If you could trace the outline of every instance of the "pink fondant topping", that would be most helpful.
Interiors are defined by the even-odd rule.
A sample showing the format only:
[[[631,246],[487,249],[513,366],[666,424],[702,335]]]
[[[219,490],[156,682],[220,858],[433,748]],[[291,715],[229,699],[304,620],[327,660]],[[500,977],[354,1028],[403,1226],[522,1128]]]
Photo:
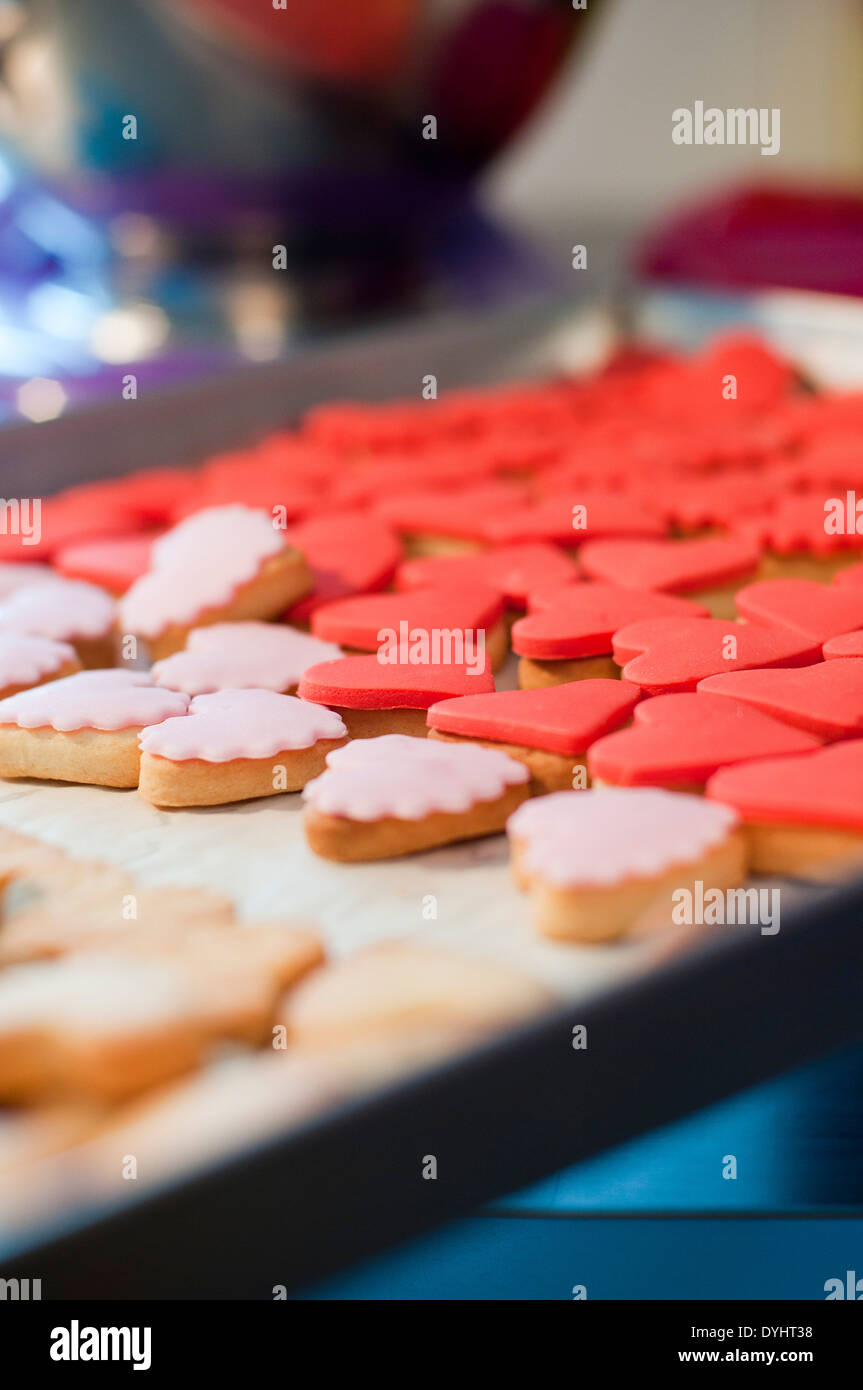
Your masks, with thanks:
[[[58,575],[49,566],[33,562],[23,562],[19,563],[0,563],[0,601],[19,589],[47,582],[56,581]]]
[[[188,717],[168,719],[142,731],[140,742],[143,752],[176,761],[198,760],[219,763],[240,759],[258,759],[271,757],[282,751],[309,748],[319,741],[344,738],[347,731],[341,718],[331,710],[311,704],[294,697],[263,689],[229,689],[195,697],[189,706]]]
[[[521,785],[529,780],[529,770],[503,753],[472,744],[449,744],[398,735],[385,735],[378,738],[355,740],[328,755],[328,770],[307,785],[303,794],[313,812],[364,822],[387,818],[414,821],[436,813],[463,813],[479,802],[494,800],[503,795],[509,786]]]
[[[153,548],[151,570],[134,583],[120,602],[119,611],[122,629],[152,638],[173,624],[188,625],[206,611],[227,604],[241,586],[256,578],[264,562],[284,549],[284,534],[274,527],[272,518],[265,511],[234,505],[203,510],[186,519],[157,541]]]
[[[254,688],[282,692],[297,686],[304,671],[315,663],[339,658],[342,654],[339,647],[285,625],[251,621],[219,624],[194,630],[190,635],[185,650],[156,663],[151,670],[157,684],[195,696],[226,689]]]
[[[47,675],[76,660],[75,648],[67,644],[25,634],[0,632],[0,687],[33,685]]]
[[[111,629],[115,619],[115,602],[102,588],[83,582],[55,578],[51,581],[38,583],[17,589],[0,604],[0,631],[31,634],[57,641],[73,641],[78,638],[97,638],[105,636]]]
[[[510,817],[507,826],[508,835],[521,846],[525,870],[556,886],[570,888],[616,885],[630,880],[657,876],[677,865],[688,865],[698,861],[727,836],[739,819],[730,808],[708,802],[697,796],[650,788],[604,789],[559,792],[526,802]]]
[[[117,669],[85,671],[20,693],[0,702],[0,723],[30,729],[49,727],[61,732],[70,732],[82,729],[109,731],[140,727],[185,714],[189,698],[183,694],[159,689],[152,684],[147,673]]]

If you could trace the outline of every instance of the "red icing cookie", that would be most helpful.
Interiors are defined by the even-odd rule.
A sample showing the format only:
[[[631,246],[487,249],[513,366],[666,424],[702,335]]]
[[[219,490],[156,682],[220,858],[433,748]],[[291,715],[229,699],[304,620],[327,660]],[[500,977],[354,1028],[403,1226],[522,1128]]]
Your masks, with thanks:
[[[456,539],[480,541],[484,538],[486,524],[491,513],[523,506],[528,496],[525,488],[510,482],[489,482],[481,486],[444,491],[432,490],[381,499],[375,509],[377,515],[399,532],[408,535],[442,536]]]
[[[402,554],[401,544],[391,528],[368,514],[357,512],[342,512],[308,519],[286,532],[286,539],[304,555],[313,575],[314,589],[286,614],[287,621],[297,623],[307,621],[312,613],[323,604],[354,594],[376,591],[388,586]]]
[[[826,740],[863,735],[863,662],[855,659],[837,659],[795,669],[751,670],[715,675],[700,682],[698,690],[730,698],[734,703],[741,702],[798,728],[806,730]],[[859,633],[861,649],[863,655],[863,633]]]
[[[678,593],[720,586],[753,573],[760,557],[757,547],[738,538],[706,537],[680,540],[611,540],[588,542],[579,552],[579,562],[588,577],[632,588]]]
[[[777,498],[772,510],[763,516],[742,518],[735,530],[738,536],[780,555],[807,553],[823,557],[847,550],[863,550],[863,537],[851,533],[826,530],[825,523],[828,517],[824,487],[807,492],[793,493]]]
[[[825,660],[833,660],[839,658],[863,658],[863,630],[858,630],[833,637],[823,644],[822,652]]]
[[[515,690],[465,696],[441,701],[431,706],[428,713],[428,726],[446,733],[542,749],[568,756],[584,751],[596,740],[628,719],[639,698],[638,692],[624,682],[607,679],[587,679],[536,690]]]
[[[416,629],[482,630],[487,632],[501,621],[504,603],[496,591],[478,586],[458,590],[453,587],[417,590],[408,592],[364,595],[344,599],[318,608],[312,616],[311,630],[316,637],[348,647],[377,653],[383,640],[379,634],[386,629],[399,635],[402,624],[406,624],[408,633]]]
[[[653,617],[707,617],[707,610],[688,600],[674,596],[624,588],[602,583],[587,583],[540,590],[530,595],[530,614],[515,623],[512,630],[512,647],[517,654],[539,660],[564,660],[612,652],[612,635],[626,624]]]
[[[591,777],[622,786],[657,785],[666,786],[702,785],[720,766],[756,758],[806,752],[818,747],[819,740],[758,712],[709,695],[688,693],[659,696],[636,705],[633,726],[600,739],[588,751],[588,766]]]
[[[776,495],[776,480],[767,473],[735,469],[692,479],[669,478],[659,500],[669,509],[672,520],[683,529],[693,531],[714,527],[728,527],[737,521],[743,513],[760,511],[773,505]]]
[[[139,578],[149,570],[152,548],[156,536],[150,535],[99,539],[68,546],[58,551],[53,560],[54,568],[65,577],[82,580],[100,585],[115,593],[123,593]]]
[[[669,529],[662,515],[636,497],[622,493],[582,489],[572,489],[528,506],[522,505],[480,520],[482,538],[493,544],[508,544],[533,541],[546,541],[570,548],[602,537],[663,537]]]
[[[469,667],[446,664],[384,664],[374,655],[358,655],[316,664],[305,671],[298,686],[298,696],[316,703],[363,710],[404,709],[426,709],[435,702],[448,697],[494,691],[494,681],[490,671],[472,672]]]
[[[863,626],[863,588],[830,586],[812,580],[790,578],[763,581],[744,587],[736,594],[738,613],[750,624],[783,626],[822,644],[830,638]]]
[[[846,568],[840,570],[833,578],[833,583],[842,588],[847,586],[855,588],[859,587],[863,587],[863,564],[853,564]]]
[[[0,562],[15,561],[49,561],[61,547],[77,542],[105,536],[117,536],[132,533],[141,528],[136,515],[121,503],[115,503],[107,490],[103,493],[96,484],[42,499],[38,517],[24,509],[18,534],[0,534]]]
[[[467,555],[447,555],[409,559],[398,568],[395,585],[401,590],[439,585],[466,586],[481,583],[497,589],[507,604],[516,608],[525,608],[529,594],[539,588],[578,581],[580,576],[571,560],[555,547],[544,543],[530,543],[502,547]]]
[[[721,769],[707,783],[707,797],[734,807],[745,821],[773,824],[805,824],[863,832],[863,739],[854,739],[789,758],[764,759],[736,767]]]
[[[787,629],[763,628],[715,619],[687,619],[659,618],[626,628],[615,634],[615,660],[620,661],[622,652],[641,651],[624,663],[623,677],[639,686],[645,695],[694,691],[701,679],[727,671],[743,670],[755,667],[785,667],[804,666],[820,660],[820,645]]]

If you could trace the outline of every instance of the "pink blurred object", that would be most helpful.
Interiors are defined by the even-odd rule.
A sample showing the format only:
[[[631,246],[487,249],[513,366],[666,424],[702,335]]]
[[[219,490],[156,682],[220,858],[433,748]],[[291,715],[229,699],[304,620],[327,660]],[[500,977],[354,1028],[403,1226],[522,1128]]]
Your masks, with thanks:
[[[784,287],[863,297],[863,197],[847,192],[756,188],[721,194],[671,216],[641,243],[636,263],[639,273],[651,279],[722,288]]]

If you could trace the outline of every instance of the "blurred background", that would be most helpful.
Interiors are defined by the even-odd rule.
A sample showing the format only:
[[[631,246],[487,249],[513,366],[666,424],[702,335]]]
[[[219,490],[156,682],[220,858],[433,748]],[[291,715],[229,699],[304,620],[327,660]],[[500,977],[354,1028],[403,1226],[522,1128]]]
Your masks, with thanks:
[[[149,384],[178,380],[232,361],[274,361],[314,336],[445,308],[469,310],[577,290],[571,245],[587,244],[590,283],[604,288],[635,268],[640,280],[720,286],[776,285],[863,292],[863,6],[856,0],[722,0],[584,0],[417,0],[126,0],[0,0],[0,411],[42,420],[117,384],[116,365],[147,360]],[[781,108],[781,150],[767,159],[756,145],[679,146],[671,140],[671,111],[700,99],[708,105]]]
[[[741,290],[863,297],[863,2],[853,0],[605,0],[372,0],[34,0],[0,0],[0,422],[46,421],[100,398],[116,398],[122,369],[145,363],[148,389],[185,383],[237,364],[274,363],[360,327],[414,321],[441,311],[469,314],[580,293],[571,247],[587,245],[590,292],[650,291],[680,328],[688,296],[713,293],[720,317],[735,317]],[[673,1211],[846,1212],[860,1207],[863,1140],[858,1106],[863,1057],[858,1048],[557,1178],[496,1208],[495,1285],[485,1285],[491,1226],[468,1227],[326,1291],[328,1296],[506,1296],[528,1285],[546,1256],[532,1238],[520,1246],[512,1233],[539,1215]],[[780,109],[781,149],[767,158],[757,145],[681,146],[671,141],[672,110],[700,101],[709,106]],[[703,1233],[688,1266],[719,1297],[715,1265],[705,1266]],[[716,1153],[741,1153],[741,1182],[721,1184]],[[853,311],[858,363],[863,367],[861,317]]]

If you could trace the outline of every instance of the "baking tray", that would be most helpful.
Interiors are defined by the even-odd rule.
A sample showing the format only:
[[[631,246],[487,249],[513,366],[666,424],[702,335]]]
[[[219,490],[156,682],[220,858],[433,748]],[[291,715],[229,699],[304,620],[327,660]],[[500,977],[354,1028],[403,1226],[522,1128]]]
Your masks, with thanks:
[[[107,857],[153,882],[199,882],[229,890],[247,916],[270,916],[290,891],[291,913],[320,921],[334,953],[405,930],[406,910],[429,891],[455,902],[454,911],[427,932],[447,947],[512,960],[551,986],[561,1003],[540,1021],[409,1078],[346,1102],[225,1158],[127,1199],[95,1202],[14,1231],[0,1247],[0,1273],[41,1279],[45,1297],[270,1297],[276,1284],[291,1290],[569,1164],[863,1036],[863,880],[834,889],[783,888],[782,927],[774,937],[741,927],[715,931],[670,957],[650,943],[560,949],[532,936],[523,899],[506,888],[506,850],[498,840],[453,847],[386,866],[339,866],[338,881],[303,849],[296,798],[200,812],[161,813],[128,794],[90,788],[12,786],[0,800],[0,823],[36,833],[75,852]],[[442,387],[523,377],[598,361],[621,329],[622,319],[602,304],[533,304],[487,320],[448,319],[304,350],[283,364],[243,369],[186,389],[94,409],[36,427],[15,427],[0,436],[0,484],[12,493],[31,477],[43,489],[156,463],[191,460],[289,422],[307,405],[325,398],[415,396],[422,376],[434,370]],[[421,1180],[422,1155],[438,1157],[438,1180]],[[588,1050],[571,1047],[575,1023],[588,1027]]]

